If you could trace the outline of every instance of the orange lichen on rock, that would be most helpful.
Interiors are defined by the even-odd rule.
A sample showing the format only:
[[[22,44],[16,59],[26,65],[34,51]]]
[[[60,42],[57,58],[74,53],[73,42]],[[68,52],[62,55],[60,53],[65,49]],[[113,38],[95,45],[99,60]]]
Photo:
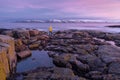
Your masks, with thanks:
[[[14,44],[15,46],[14,41],[15,40],[11,37],[3,35],[0,35],[0,62],[1,64],[0,65],[4,66],[0,68],[3,70],[4,70],[6,76],[9,76],[10,72],[15,72],[13,71],[16,66],[16,59],[15,48]],[[3,74],[1,76],[0,74],[0,78],[1,78]]]

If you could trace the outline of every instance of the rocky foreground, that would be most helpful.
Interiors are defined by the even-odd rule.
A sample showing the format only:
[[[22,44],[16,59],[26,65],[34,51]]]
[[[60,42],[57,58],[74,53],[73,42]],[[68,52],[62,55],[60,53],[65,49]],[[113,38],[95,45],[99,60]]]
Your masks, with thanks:
[[[53,62],[55,65],[55,67],[49,68],[38,68],[35,70],[30,71],[19,74],[23,76],[23,80],[120,80],[120,47],[119,49],[120,43],[120,33],[109,33],[97,31],[86,31],[82,30],[82,31],[77,30],[73,30],[59,31],[55,32],[52,37],[47,34],[46,32],[42,31],[35,30],[31,30],[27,29],[29,30],[5,30],[1,31],[1,34],[6,35],[8,35],[15,38],[15,50],[17,54],[18,59],[20,60],[31,55],[31,54],[30,50],[39,49],[39,50],[43,49],[50,52],[48,52],[49,56],[53,58]],[[109,41],[113,41],[115,44],[116,45],[112,45]]]

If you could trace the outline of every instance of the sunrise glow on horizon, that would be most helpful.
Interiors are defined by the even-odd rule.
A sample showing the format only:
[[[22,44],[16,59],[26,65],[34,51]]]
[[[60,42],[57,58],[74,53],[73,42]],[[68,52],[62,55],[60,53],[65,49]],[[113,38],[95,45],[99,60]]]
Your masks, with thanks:
[[[0,18],[3,19],[8,19],[13,18],[11,19],[18,18],[50,18],[91,18],[104,19],[108,19],[119,20],[120,18],[120,0],[0,0]]]

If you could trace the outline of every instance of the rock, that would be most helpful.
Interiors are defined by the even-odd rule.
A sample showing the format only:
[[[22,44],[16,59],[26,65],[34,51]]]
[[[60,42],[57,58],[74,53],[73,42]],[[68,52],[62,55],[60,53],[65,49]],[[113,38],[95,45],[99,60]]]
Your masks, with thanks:
[[[120,34],[118,33],[112,33],[110,34],[111,33],[107,34],[106,35],[105,39],[108,40],[114,40],[112,41],[116,40],[120,40]]]
[[[55,34],[54,37],[58,39],[72,39],[72,36],[74,35],[70,34],[61,33],[59,34]]]
[[[120,49],[114,46],[110,45],[102,45],[104,46],[99,46],[98,51],[97,49],[96,55],[98,55],[102,60],[103,61],[108,64],[115,61],[120,61],[119,56],[120,58],[120,54],[118,53],[120,53]]]
[[[106,68],[106,64],[101,61],[101,59],[100,59],[94,55],[87,54],[87,55],[78,56],[77,59],[81,61],[82,63],[87,64],[89,65],[90,69],[91,70],[95,70],[99,71],[104,72]]]
[[[120,62],[112,62],[109,66],[109,68],[108,73],[113,74],[119,75],[120,77]]]
[[[15,42],[15,51],[18,52],[23,51],[27,49],[28,49],[27,46],[22,43],[22,39],[16,39]]]
[[[101,55],[101,58],[104,63],[109,64],[112,62],[120,61],[120,58],[119,57],[115,57],[110,55]]]
[[[23,45],[22,40],[20,39],[16,39],[15,42],[15,46],[19,46]]]
[[[89,30],[87,31],[89,34],[90,35],[93,37],[102,38],[103,40],[106,34],[105,32],[97,31]]]
[[[26,51],[22,51],[18,53],[17,54],[18,58],[21,59],[25,58],[31,55],[31,51],[29,50],[24,50]]]
[[[120,46],[120,40],[113,40],[115,41],[115,45]]]
[[[37,36],[37,40],[49,40],[49,36],[47,35],[39,35],[41,36]]]
[[[13,33],[12,30],[5,30],[7,31],[3,31],[1,34],[13,37]]]
[[[53,62],[56,66],[62,67],[66,67],[67,64],[71,57],[71,54],[61,54],[61,55],[54,57]]]
[[[86,80],[86,79],[81,77],[75,76],[72,70],[67,68],[62,68],[54,67],[56,68],[51,68],[41,69],[41,68],[36,71],[38,72],[34,71],[36,72],[30,72],[26,74],[28,75],[24,76],[24,78],[26,80],[31,79],[36,80],[34,79],[45,80]]]
[[[29,41],[28,39],[28,44],[31,44],[37,42],[35,41],[39,41],[38,40],[36,36],[34,37],[30,37]]]
[[[92,80],[103,80],[103,76],[101,72],[97,71],[90,71],[90,72],[86,74],[86,77]]]
[[[35,36],[39,34],[39,31],[37,30],[29,30],[30,36]]]
[[[23,39],[22,42],[23,44],[28,45],[29,43],[29,39]]]
[[[25,45],[21,45],[19,46],[15,46],[15,51],[18,52],[23,51],[29,48]]]
[[[10,31],[12,29],[8,29],[0,28],[0,34],[1,34],[6,31]]]
[[[6,76],[7,77],[11,74],[9,73],[13,74],[15,71],[17,60],[15,52],[14,41],[14,39],[8,36],[2,35],[0,35],[0,66],[1,70],[3,70],[2,74],[3,73],[3,77],[2,75],[1,77],[2,73],[0,76],[1,79],[3,79],[1,78]]]
[[[108,75],[103,75],[103,80],[119,80],[120,78],[120,77],[117,76],[113,74],[106,74]]]
[[[50,58],[51,56],[53,58],[59,56],[59,53],[54,52],[50,52],[49,50],[48,54]]]
[[[16,38],[29,39],[30,39],[30,35],[28,30],[14,30],[13,33],[13,37]]]
[[[29,48],[29,49],[33,50],[34,49],[38,49],[40,45],[41,42],[38,41],[38,42],[33,43],[28,46]]]
[[[47,46],[45,49],[49,51],[61,52],[68,53],[68,51],[65,47],[61,46],[60,46],[50,45],[52,46]]]
[[[78,73],[76,74],[82,75],[87,72],[89,71],[89,66],[87,64],[83,64],[82,62],[75,60],[74,61],[70,61],[71,64],[73,69],[74,70]]]
[[[73,32],[73,37],[74,39],[79,38],[83,38],[88,37],[86,38],[91,37],[88,33],[80,31],[75,31],[77,32]]]

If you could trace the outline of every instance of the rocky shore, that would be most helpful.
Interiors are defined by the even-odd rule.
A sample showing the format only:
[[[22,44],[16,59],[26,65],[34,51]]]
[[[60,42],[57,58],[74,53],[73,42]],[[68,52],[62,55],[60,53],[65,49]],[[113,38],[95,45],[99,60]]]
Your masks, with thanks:
[[[20,29],[17,29],[13,30],[2,30],[0,34],[3,35],[5,35],[13,37],[15,40],[15,50],[17,57],[18,60],[22,60],[22,59],[30,56],[31,54],[31,50],[39,49],[40,50],[44,49],[44,50],[48,51],[48,55],[52,58],[53,58],[53,62],[55,66],[56,67],[46,68],[37,68],[37,69],[26,72],[16,74],[15,76],[22,75],[22,79],[20,80],[120,80],[120,47],[119,49],[120,43],[120,33],[111,33],[98,31],[86,30],[72,30],[58,31],[53,33],[53,36],[49,36],[47,33],[47,32],[30,29],[26,29],[24,30]],[[108,41],[114,41],[112,42],[116,44],[114,45],[113,45],[107,42]],[[13,78],[9,78],[9,80],[14,80]]]
[[[107,26],[105,27],[116,28],[120,28],[120,25],[109,25],[111,26]]]

